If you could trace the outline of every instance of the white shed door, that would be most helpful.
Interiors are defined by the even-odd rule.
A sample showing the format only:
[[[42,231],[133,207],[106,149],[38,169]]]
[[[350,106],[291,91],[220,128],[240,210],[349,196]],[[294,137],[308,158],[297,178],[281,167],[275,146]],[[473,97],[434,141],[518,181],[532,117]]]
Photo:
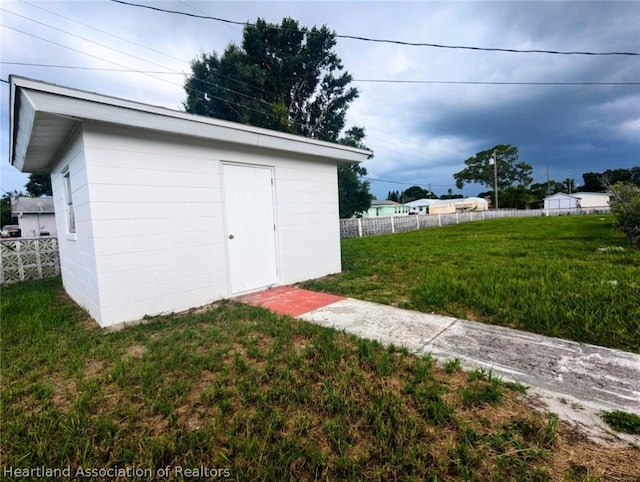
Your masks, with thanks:
[[[277,284],[277,265],[272,168],[264,167],[223,164],[223,176],[224,196],[231,289],[232,294],[244,292]]]

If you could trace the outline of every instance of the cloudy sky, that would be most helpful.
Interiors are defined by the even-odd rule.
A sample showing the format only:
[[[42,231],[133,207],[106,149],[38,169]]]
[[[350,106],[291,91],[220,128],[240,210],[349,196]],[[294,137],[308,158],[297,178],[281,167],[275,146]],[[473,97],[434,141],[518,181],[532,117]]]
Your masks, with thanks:
[[[457,190],[452,174],[464,168],[464,159],[500,143],[518,146],[521,160],[533,165],[535,182],[545,182],[548,168],[552,180],[576,179],[580,184],[582,172],[640,166],[640,56],[618,55],[597,56],[498,52],[398,45],[339,38],[336,49],[361,94],[349,110],[348,124],[366,127],[366,143],[376,154],[367,164],[373,194],[384,199],[389,190],[402,190],[416,183],[439,194]],[[242,26],[152,11],[107,1],[1,1],[0,6],[1,80],[13,74],[179,110],[185,97],[182,85],[192,59],[201,52],[222,51],[229,42],[241,43]],[[421,43],[507,49],[606,52],[640,52],[640,2],[455,2],[299,1],[277,2],[162,1],[130,0],[162,8],[250,23],[259,17],[276,24],[288,15],[308,27],[325,24],[338,34]],[[1,82],[1,187],[4,192],[23,188],[27,178],[8,164],[8,84]],[[472,196],[485,188],[467,185],[462,192]]]

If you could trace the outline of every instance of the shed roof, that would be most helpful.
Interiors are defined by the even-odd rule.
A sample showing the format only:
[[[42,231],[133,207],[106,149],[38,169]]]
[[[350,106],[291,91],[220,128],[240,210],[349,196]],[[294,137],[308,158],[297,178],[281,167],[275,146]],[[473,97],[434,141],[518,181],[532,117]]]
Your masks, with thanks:
[[[373,155],[370,151],[285,133],[197,115],[71,88],[22,77],[10,76],[10,163],[22,172],[48,172],[51,163],[73,130],[84,121],[94,121],[226,142],[302,154],[319,158],[347,162],[361,162]]]
[[[600,198],[604,199],[605,198],[610,199],[610,193],[586,192],[578,192],[570,194],[564,193],[559,192],[544,198],[545,200],[554,198],[559,197],[580,199],[584,199],[589,197],[596,198]]]
[[[610,194],[608,193],[594,192],[577,192],[572,195],[576,197],[582,199],[590,197],[593,198],[602,198],[602,199],[606,198],[610,198]]]
[[[18,213],[27,214],[35,213],[39,214],[48,213],[54,213],[54,205],[53,198],[49,197],[11,197],[11,210],[13,215],[17,215]]]

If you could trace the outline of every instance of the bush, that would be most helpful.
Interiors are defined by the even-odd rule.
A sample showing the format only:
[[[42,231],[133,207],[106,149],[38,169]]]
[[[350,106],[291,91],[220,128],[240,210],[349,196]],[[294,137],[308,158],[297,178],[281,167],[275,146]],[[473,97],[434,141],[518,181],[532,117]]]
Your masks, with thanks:
[[[618,183],[609,187],[611,194],[610,204],[611,210],[615,217],[617,227],[627,235],[633,244],[640,246],[640,187],[629,183]]]

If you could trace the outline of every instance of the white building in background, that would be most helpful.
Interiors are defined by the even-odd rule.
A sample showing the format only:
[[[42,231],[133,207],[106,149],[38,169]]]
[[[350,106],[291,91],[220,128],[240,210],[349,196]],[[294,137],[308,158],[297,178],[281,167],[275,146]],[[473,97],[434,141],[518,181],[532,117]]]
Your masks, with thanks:
[[[447,200],[435,199],[421,199],[409,202],[404,204],[410,208],[410,213],[415,214],[452,214],[458,212],[488,210],[488,203],[485,199],[477,197],[467,197],[468,198],[445,199]]]
[[[544,198],[544,210],[559,209],[571,209],[598,208],[609,207],[610,195],[607,193],[580,192],[572,194],[557,193]]]
[[[57,236],[57,232],[53,198],[43,197],[39,198],[27,197],[20,197],[16,196],[11,198],[11,208],[12,216],[18,219],[18,223],[23,237]]]

